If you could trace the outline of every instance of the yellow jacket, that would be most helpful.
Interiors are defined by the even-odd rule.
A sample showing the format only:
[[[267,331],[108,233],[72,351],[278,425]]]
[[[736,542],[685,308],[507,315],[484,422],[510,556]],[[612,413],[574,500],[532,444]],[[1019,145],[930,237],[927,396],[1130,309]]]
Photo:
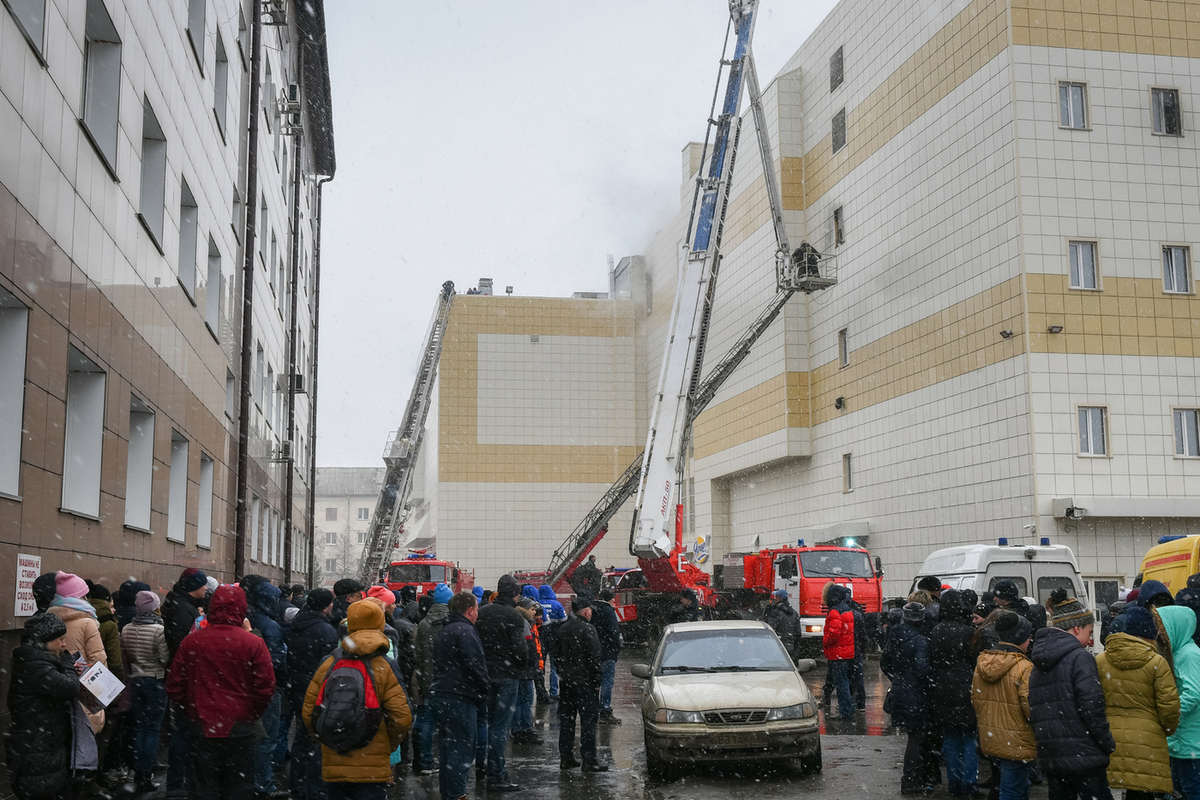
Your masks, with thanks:
[[[1176,683],[1169,664],[1158,652],[1153,642],[1124,633],[1109,635],[1105,643],[1106,650],[1096,660],[1105,698],[1108,723],[1116,744],[1107,772],[1109,785],[1113,788],[1166,794],[1173,792],[1167,738],[1179,726],[1180,706]]]
[[[1033,665],[1027,656],[1018,650],[1001,645],[1003,649],[987,650],[980,654],[972,682],[972,704],[976,714],[981,750],[988,756],[1010,760],[1033,761],[1038,753],[1030,721],[1029,690],[1029,676]]]

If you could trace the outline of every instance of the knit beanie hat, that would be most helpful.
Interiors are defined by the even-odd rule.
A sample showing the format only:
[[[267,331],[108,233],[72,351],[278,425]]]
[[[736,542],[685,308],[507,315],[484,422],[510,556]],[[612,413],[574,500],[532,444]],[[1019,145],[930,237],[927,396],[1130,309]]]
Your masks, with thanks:
[[[483,586],[477,585],[473,587],[472,592],[476,597],[478,601],[483,601],[484,591]]]
[[[997,583],[994,589],[994,594],[995,598],[1013,602],[1017,601],[1020,597],[1019,590],[1015,581],[1008,579],[1003,579]]]
[[[994,624],[1000,642],[1018,646],[1029,640],[1032,633],[1032,626],[1028,619],[1016,613],[1008,612],[999,615]]]
[[[219,582],[216,578],[212,576],[207,576],[206,581],[207,593],[214,593],[219,586]]]
[[[307,596],[305,603],[307,607],[316,611],[322,611],[330,606],[334,600],[334,594],[325,588],[318,588],[311,591]]]
[[[334,584],[333,593],[337,597],[346,597],[356,593],[365,591],[365,587],[360,581],[350,578],[344,578],[339,580]]]
[[[453,597],[453,592],[447,584],[443,582],[437,584],[432,595],[434,603],[444,604],[448,604],[449,600]]]
[[[207,588],[207,577],[204,572],[191,566],[183,571],[179,579],[179,584],[182,590],[189,593],[197,590],[201,588]]]
[[[370,630],[383,631],[385,621],[383,609],[376,599],[369,599],[356,602],[349,606],[347,612],[347,626],[349,634],[362,630]]]
[[[585,595],[578,595],[572,599],[572,612],[579,612],[586,609],[591,609],[592,605],[589,598]]]
[[[157,594],[151,591],[139,591],[136,596],[135,603],[136,614],[151,613],[160,607],[160,599]]]
[[[1066,629],[1085,626],[1094,622],[1094,614],[1075,598],[1071,597],[1064,601],[1054,604],[1051,611],[1051,622],[1056,627]]]
[[[383,586],[370,586],[367,592],[367,597],[380,600],[385,605],[394,605],[396,602],[396,596],[392,591]]]
[[[514,598],[520,594],[520,585],[511,575],[505,574],[499,579],[497,587],[497,593],[501,599],[510,599]]]
[[[45,613],[39,613],[26,621],[24,625],[25,638],[30,642],[39,645],[43,645],[67,634],[67,629],[64,621],[55,614]]]
[[[102,585],[93,583],[85,580],[89,588],[88,599],[101,600],[106,600],[111,601],[112,597],[110,591]]]
[[[923,621],[925,613],[925,606],[921,603],[913,601],[906,604],[903,608],[903,621],[912,624],[918,624]]]
[[[58,570],[55,577],[56,593],[63,597],[82,598],[86,596],[89,590],[87,584],[83,579],[76,575]]]
[[[49,607],[56,594],[56,573],[47,573],[38,577],[33,583],[31,590],[39,609],[43,610]]]
[[[917,590],[923,590],[935,593],[942,591],[942,584],[939,578],[935,576],[925,576],[917,584]]]
[[[299,607],[291,606],[284,610],[284,620],[286,624],[291,624],[300,611]]]
[[[1152,612],[1145,608],[1138,606],[1128,608],[1125,614],[1125,625],[1122,632],[1140,638],[1152,641],[1156,640],[1158,636],[1158,630]]]

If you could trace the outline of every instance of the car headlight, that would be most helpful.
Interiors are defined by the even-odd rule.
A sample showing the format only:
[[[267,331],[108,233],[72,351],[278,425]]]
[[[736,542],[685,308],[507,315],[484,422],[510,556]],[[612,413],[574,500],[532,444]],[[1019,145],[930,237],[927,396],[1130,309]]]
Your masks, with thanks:
[[[777,721],[810,718],[816,715],[817,712],[814,704],[805,702],[797,705],[773,709],[768,712],[767,721]]]
[[[671,723],[685,723],[700,724],[704,723],[703,715],[697,711],[681,711],[677,710],[660,708],[656,712],[654,718],[656,722]]]
[[[805,625],[805,633],[813,633],[818,634],[822,633],[823,629],[823,625],[819,624],[815,625]]]

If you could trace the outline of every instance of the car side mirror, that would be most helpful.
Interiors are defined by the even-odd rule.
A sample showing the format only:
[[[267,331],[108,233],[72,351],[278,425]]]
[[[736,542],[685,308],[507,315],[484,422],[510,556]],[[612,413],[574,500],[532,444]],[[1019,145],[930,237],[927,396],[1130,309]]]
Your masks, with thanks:
[[[884,571],[881,560],[880,556],[875,556],[875,567],[876,575],[880,577],[884,576]]]
[[[815,668],[817,662],[813,659],[799,659],[796,663],[796,670],[800,673],[805,673],[810,671]]]
[[[635,677],[644,680],[652,677],[652,669],[650,665],[646,664],[634,664],[631,668],[631,674]]]

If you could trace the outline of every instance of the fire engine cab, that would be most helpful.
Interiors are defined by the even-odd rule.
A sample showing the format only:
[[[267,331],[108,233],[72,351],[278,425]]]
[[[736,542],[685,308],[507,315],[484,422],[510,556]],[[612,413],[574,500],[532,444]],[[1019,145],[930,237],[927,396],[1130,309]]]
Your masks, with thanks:
[[[395,592],[406,586],[415,586],[418,596],[432,592],[438,583],[446,582],[455,592],[471,590],[474,586],[474,571],[460,569],[456,563],[438,559],[434,553],[420,550],[411,552],[403,559],[392,562],[381,571],[378,582]]]

